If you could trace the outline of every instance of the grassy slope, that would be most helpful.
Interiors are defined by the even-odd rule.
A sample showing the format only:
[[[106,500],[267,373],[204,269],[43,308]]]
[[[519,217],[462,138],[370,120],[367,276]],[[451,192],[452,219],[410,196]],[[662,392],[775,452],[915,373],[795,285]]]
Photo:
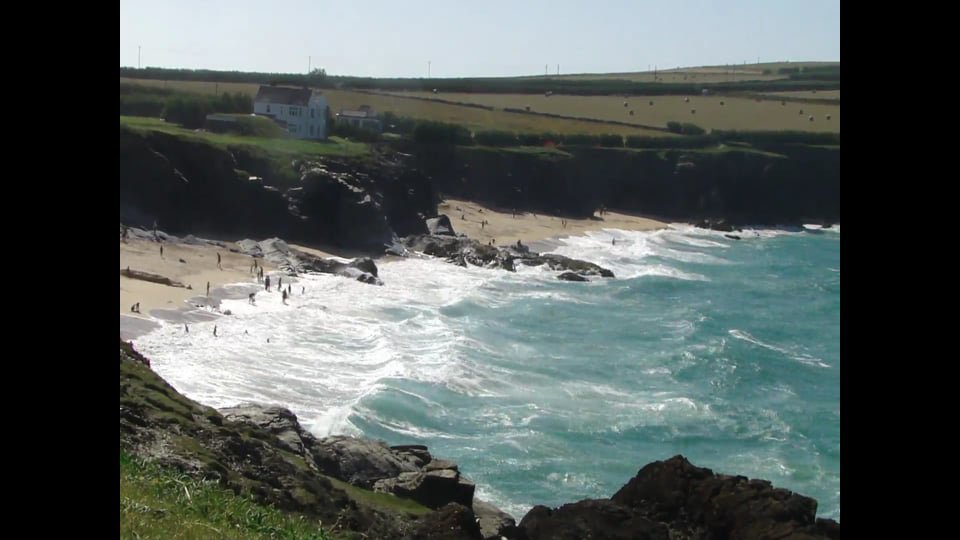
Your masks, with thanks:
[[[216,482],[199,480],[178,472],[132,457],[121,451],[120,460],[120,538],[163,539],[190,538],[219,538],[256,539],[295,538],[309,540],[325,540],[329,538],[321,524],[256,503],[248,497],[240,496],[219,486]]]
[[[197,131],[183,128],[175,124],[170,124],[158,118],[120,116],[120,125],[139,131],[157,131],[171,134],[186,138],[204,141],[223,148],[234,146],[244,146],[272,154],[304,157],[327,156],[359,157],[369,153],[369,146],[364,143],[353,142],[337,137],[331,137],[327,142],[300,140],[302,139],[243,136],[230,134],[219,134],[203,131]]]

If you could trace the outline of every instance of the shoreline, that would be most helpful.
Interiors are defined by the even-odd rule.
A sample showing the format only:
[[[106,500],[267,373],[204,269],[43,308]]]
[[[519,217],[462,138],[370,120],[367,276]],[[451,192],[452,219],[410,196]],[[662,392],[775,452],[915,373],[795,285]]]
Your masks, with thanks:
[[[615,229],[639,231],[649,231],[668,228],[667,222],[645,217],[609,211],[602,216],[595,214],[590,218],[566,218],[529,212],[519,212],[515,215],[509,212],[501,212],[476,203],[454,198],[447,198],[438,205],[438,213],[447,215],[455,232],[484,243],[494,241],[494,245],[501,246],[515,245],[518,240],[537,251],[533,246],[554,245],[557,240],[572,236],[579,236],[589,232],[605,229]]]
[[[155,240],[152,232],[131,228],[130,239],[120,242],[120,339],[132,340],[159,327],[159,321],[182,323],[210,321],[223,315],[218,311],[222,299],[243,299],[248,293],[262,290],[263,286],[256,281],[251,271],[253,261],[264,268],[265,275],[281,275],[280,269],[268,261],[241,253],[235,241],[199,240],[189,235],[181,238],[173,237],[161,232]],[[447,214],[455,232],[484,243],[492,241],[501,246],[515,244],[518,240],[539,252],[547,252],[559,245],[561,239],[607,228],[645,231],[666,228],[668,223],[644,217],[611,212],[583,219],[570,219],[524,212],[513,215],[460,199],[447,199],[438,205],[438,214]],[[316,256],[346,261],[364,254],[318,245],[288,244],[291,248]],[[129,278],[122,273],[127,268],[133,271],[147,272],[168,278],[186,286],[178,287]],[[384,254],[372,257],[375,261],[396,260],[394,256]],[[130,313],[131,305],[140,302],[140,313]],[[224,286],[250,284],[247,288]],[[221,256],[221,267],[217,266],[217,254]],[[292,283],[296,281],[292,276],[283,275]],[[208,296],[206,289],[208,281],[211,288]]]

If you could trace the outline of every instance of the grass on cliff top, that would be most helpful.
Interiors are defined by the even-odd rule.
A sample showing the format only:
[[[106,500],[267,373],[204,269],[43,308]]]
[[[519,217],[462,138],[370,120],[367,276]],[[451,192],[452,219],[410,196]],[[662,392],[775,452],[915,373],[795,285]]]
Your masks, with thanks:
[[[355,486],[331,476],[322,475],[332,483],[334,487],[343,491],[359,505],[373,508],[383,512],[402,513],[417,516],[421,516],[431,512],[432,510],[410,499],[401,498],[389,493],[381,493],[368,490]]]
[[[275,138],[212,133],[207,131],[186,129],[158,118],[120,116],[120,124],[140,132],[155,131],[206,142],[222,148],[237,146],[252,147],[270,154],[297,157],[331,156],[350,157],[366,156],[369,152],[369,146],[364,143],[350,141],[337,137],[331,137],[326,141],[312,141],[289,138]]]
[[[120,461],[120,538],[156,539],[195,538],[285,539],[327,540],[329,536],[320,523],[313,523],[302,517],[284,513],[271,507],[260,505],[249,498],[235,495],[231,491],[223,489],[215,481],[201,481],[180,473],[129,456],[121,451]]]

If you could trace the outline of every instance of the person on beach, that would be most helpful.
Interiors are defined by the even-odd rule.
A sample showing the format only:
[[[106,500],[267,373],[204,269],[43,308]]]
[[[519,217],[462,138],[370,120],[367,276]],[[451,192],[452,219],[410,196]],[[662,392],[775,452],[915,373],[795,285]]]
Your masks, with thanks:
[[[138,313],[140,313],[140,303],[138,302],[132,305],[131,308],[131,312]]]
[[[185,322],[184,326],[185,330],[185,333],[189,333],[189,328],[187,324]]]
[[[288,284],[287,290],[288,296],[292,296],[292,285],[290,285]]]
[[[222,270],[221,260],[221,256],[219,252],[217,252],[217,265],[220,270]]]
[[[278,285],[277,283],[278,289],[282,289],[282,276],[278,278]]]
[[[615,238],[612,238],[612,245],[615,246],[616,244],[616,242]]]
[[[213,331],[213,336],[216,337],[217,337],[217,325],[215,325]]]
[[[301,293],[302,295],[305,294],[305,286],[302,286],[302,290]]]
[[[282,301],[286,306],[287,302],[288,294],[286,290],[282,290]]]
[[[265,289],[266,291],[270,291],[270,277],[268,276],[266,276],[265,281]]]
[[[160,244],[160,255],[162,259],[163,257],[163,244]]]
[[[208,296],[209,298],[210,292],[210,282],[208,281],[206,285],[206,296]]]
[[[249,304],[255,305],[255,292],[251,292],[248,296],[248,300]]]

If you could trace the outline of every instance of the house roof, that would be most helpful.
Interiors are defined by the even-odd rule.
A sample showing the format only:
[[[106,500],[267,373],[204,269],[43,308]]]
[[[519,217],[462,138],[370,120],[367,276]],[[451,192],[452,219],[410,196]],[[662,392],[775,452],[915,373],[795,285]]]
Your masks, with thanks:
[[[342,109],[338,115],[342,117],[355,118],[376,118],[377,116],[373,111],[368,108],[367,110],[350,110]]]
[[[272,86],[260,86],[257,94],[255,98],[255,102],[263,102],[277,104],[307,106],[313,93],[312,89],[304,88],[296,88]]]

